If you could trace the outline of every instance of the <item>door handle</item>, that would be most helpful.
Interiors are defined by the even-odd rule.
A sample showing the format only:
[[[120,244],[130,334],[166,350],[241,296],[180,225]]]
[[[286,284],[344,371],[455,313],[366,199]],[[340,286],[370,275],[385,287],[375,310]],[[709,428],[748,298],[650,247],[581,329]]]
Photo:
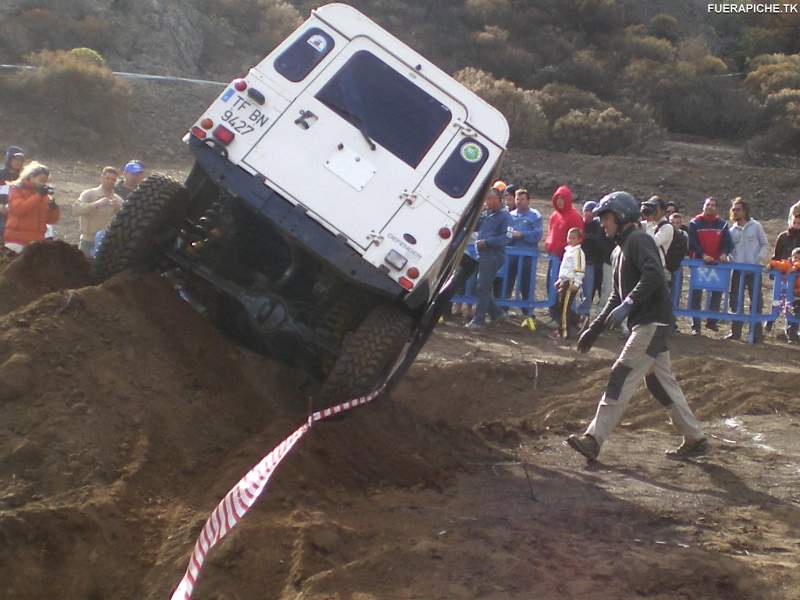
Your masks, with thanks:
[[[317,116],[312,112],[308,110],[301,110],[300,115],[294,122],[294,124],[298,125],[304,129],[304,130],[308,130],[310,127],[309,121],[311,118],[312,122],[317,119]]]

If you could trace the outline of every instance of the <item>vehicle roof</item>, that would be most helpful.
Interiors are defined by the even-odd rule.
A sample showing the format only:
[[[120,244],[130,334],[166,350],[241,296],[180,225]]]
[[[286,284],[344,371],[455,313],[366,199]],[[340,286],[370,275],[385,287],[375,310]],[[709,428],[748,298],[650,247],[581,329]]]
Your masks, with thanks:
[[[381,27],[353,7],[340,3],[331,3],[311,11],[314,15],[349,39],[359,36],[367,36],[413,68],[421,64],[421,75],[465,106],[468,114],[467,121],[468,125],[505,149],[507,145],[510,133],[508,124],[502,113]]]

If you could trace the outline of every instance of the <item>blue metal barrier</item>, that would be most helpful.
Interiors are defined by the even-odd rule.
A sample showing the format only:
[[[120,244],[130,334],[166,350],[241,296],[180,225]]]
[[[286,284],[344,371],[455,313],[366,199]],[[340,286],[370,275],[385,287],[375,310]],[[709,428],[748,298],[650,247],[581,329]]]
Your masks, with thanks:
[[[494,296],[497,306],[529,310],[549,308],[557,303],[557,293],[553,284],[557,280],[561,260],[535,249],[509,246],[505,250],[505,261],[496,277],[502,281],[500,297]],[[591,298],[594,282],[594,269],[587,269],[582,286],[584,299],[576,308],[576,312],[581,315],[589,314]],[[543,294],[540,286],[536,286],[540,263],[546,262],[547,275]],[[454,303],[477,304],[477,297],[471,294],[455,295],[452,300]],[[527,294],[523,294],[523,283],[527,283]],[[509,275],[514,274],[513,281]]]
[[[794,271],[785,274],[774,268],[770,273],[774,281],[772,297],[772,310],[770,315],[772,320],[777,319],[782,313],[788,323],[794,325],[800,325],[800,314],[795,315],[794,310],[794,304],[800,297],[796,297],[794,292],[797,278],[800,276],[800,272]]]
[[[748,324],[747,342],[755,342],[755,333],[758,325],[768,321],[774,321],[780,313],[780,306],[774,306],[771,312],[764,312],[762,305],[762,278],[765,271],[761,265],[738,263],[720,263],[708,264],[698,259],[684,259],[679,270],[673,273],[672,284],[673,310],[676,316],[703,319],[712,319],[742,322]],[[745,311],[745,300],[746,281],[749,277],[753,277],[753,284],[758,304],[749,304],[749,310]],[[709,292],[700,310],[691,308],[692,297],[694,291]],[[723,295],[719,311],[709,310],[710,294],[715,292]],[[688,269],[688,292],[685,296],[687,304],[683,308],[685,273]],[[779,292],[781,274],[777,273],[773,295],[774,299]],[[729,310],[732,293],[736,301],[737,310]],[[737,281],[736,289],[732,289],[733,281]]]

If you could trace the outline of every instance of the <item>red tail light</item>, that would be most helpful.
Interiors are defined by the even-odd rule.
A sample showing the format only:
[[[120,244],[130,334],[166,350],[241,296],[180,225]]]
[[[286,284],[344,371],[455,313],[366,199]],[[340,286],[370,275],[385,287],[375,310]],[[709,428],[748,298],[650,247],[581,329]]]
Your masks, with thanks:
[[[414,286],[414,282],[413,282],[409,279],[405,277],[400,277],[398,281],[401,286],[407,290],[411,290]]]
[[[191,134],[200,139],[205,139],[207,135],[206,131],[202,129],[203,128],[197,126],[193,126],[191,129]]]
[[[210,130],[213,126],[213,120],[207,117],[203,118],[200,122],[200,127],[201,127],[206,130]]]
[[[213,134],[214,137],[226,145],[230,144],[234,140],[235,134],[223,126],[219,125],[214,129]]]
[[[418,278],[420,274],[419,269],[415,267],[412,267],[407,270],[406,275],[411,279],[416,279]]]
[[[238,79],[233,82],[233,86],[237,91],[242,92],[246,90],[248,86],[246,81],[243,79]]]
[[[449,239],[451,236],[451,230],[447,227],[442,227],[439,231],[439,236],[443,239]]]

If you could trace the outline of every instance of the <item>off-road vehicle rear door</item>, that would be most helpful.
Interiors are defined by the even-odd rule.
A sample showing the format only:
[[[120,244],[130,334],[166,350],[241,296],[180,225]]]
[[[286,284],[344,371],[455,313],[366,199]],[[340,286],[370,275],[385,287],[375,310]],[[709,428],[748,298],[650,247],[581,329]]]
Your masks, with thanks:
[[[244,158],[244,164],[265,176],[265,183],[308,210],[310,215],[334,232],[346,235],[354,247],[364,251],[392,218],[458,132],[455,124],[466,119],[466,109],[445,92],[432,84],[411,65],[405,64],[367,37],[361,36],[353,39],[308,85]]]

